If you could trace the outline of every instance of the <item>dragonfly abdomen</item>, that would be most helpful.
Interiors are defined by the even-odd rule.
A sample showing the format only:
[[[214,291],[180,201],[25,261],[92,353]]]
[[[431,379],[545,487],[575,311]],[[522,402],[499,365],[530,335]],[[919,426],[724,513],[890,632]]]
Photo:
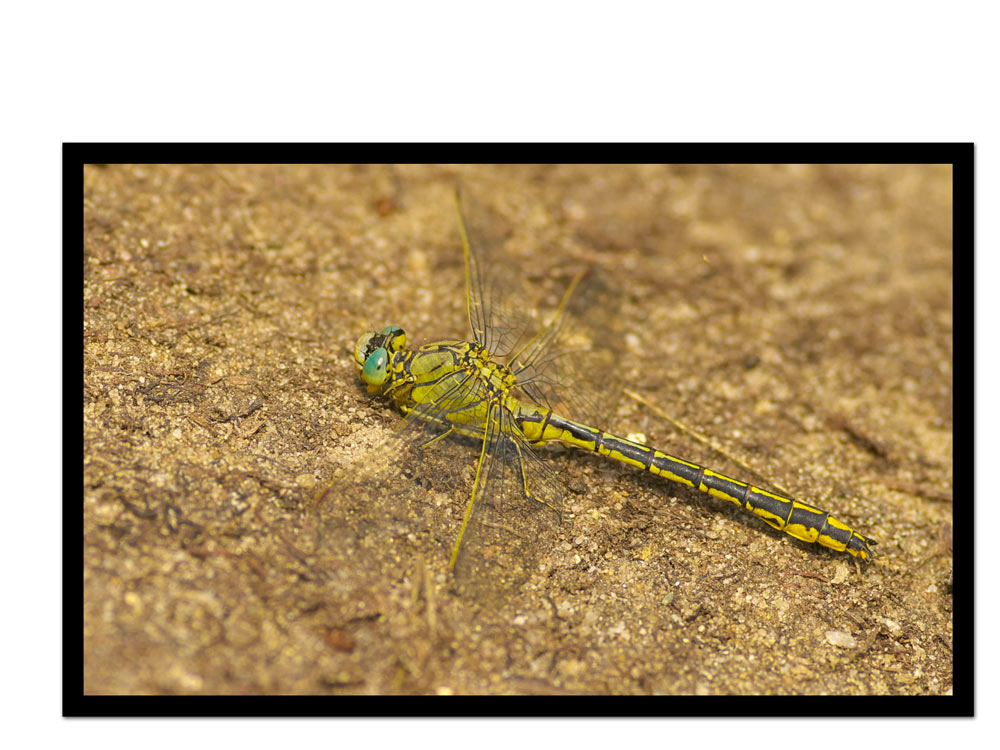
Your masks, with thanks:
[[[869,546],[876,543],[825,511],[800,501],[770,492],[652,448],[598,429],[564,419],[549,410],[523,410],[519,423],[529,441],[540,443],[558,441],[592,451],[730,502],[756,515],[773,527],[803,541],[815,543],[868,560],[873,554]]]

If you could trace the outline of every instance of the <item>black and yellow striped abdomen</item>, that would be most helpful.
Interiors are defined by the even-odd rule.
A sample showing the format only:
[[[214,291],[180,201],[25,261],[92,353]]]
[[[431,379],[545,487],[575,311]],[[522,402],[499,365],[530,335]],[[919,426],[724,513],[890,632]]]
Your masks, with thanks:
[[[758,516],[771,526],[805,542],[815,543],[868,560],[874,555],[869,546],[876,544],[875,540],[864,536],[823,510],[797,500],[773,493],[718,473],[697,464],[674,457],[657,450],[598,429],[563,419],[551,411],[518,405],[516,410],[518,423],[528,440],[536,444],[557,441],[593,451],[733,503]]]

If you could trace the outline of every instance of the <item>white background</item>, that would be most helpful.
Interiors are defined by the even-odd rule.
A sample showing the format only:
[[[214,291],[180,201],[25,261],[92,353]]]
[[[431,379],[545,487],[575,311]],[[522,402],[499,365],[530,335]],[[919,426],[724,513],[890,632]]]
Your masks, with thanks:
[[[977,456],[996,455],[998,297],[997,196],[997,22],[984,2],[719,2],[715,3],[449,2],[301,3],[201,3],[18,4],[4,13],[2,61],[4,149],[0,182],[6,276],[2,295],[5,350],[14,356],[3,364],[3,531],[2,700],[5,743],[83,748],[288,747],[601,747],[765,746],[980,747],[999,732],[996,555],[980,547],[977,572],[977,720],[841,721],[738,720],[642,721],[141,721],[61,719],[61,709],[61,377],[61,143],[65,141],[442,141],[519,140],[708,141],[974,141],[977,145],[977,426]],[[976,496],[981,530],[995,523],[994,496]],[[612,712],[649,709],[615,701],[606,706]],[[956,522],[971,499],[963,482]],[[956,376],[967,393],[968,371],[960,365]],[[69,426],[78,425],[72,387]],[[77,363],[67,363],[69,381],[77,379]],[[966,291],[974,279],[958,278],[957,287]]]

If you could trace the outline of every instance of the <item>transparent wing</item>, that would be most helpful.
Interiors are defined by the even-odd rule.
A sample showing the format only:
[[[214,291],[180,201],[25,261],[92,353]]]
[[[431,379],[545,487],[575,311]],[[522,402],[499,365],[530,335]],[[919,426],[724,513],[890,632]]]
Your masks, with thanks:
[[[529,317],[513,305],[515,285],[511,274],[502,260],[504,243],[511,233],[510,226],[495,213],[489,210],[467,190],[456,190],[456,201],[459,229],[465,259],[467,311],[473,339],[493,355],[504,358],[513,351],[528,325]]]
[[[621,378],[624,335],[619,314],[621,295],[605,274],[594,268],[579,273],[570,280],[560,304],[545,326],[510,362],[527,401],[551,408],[564,417],[595,426],[606,424],[621,393]]]
[[[450,565],[466,512],[470,515],[455,558],[454,574],[458,589],[482,605],[501,605],[504,598],[538,569],[536,559],[546,545],[539,545],[559,519],[558,511],[568,491],[557,476],[518,435],[510,413],[498,400],[493,405],[489,426],[483,434],[455,434],[446,416],[469,406],[468,393],[475,392],[474,377],[449,378],[434,401],[417,406],[379,446],[352,462],[316,494],[315,511],[319,516],[320,544],[344,544],[366,561],[362,567],[373,581],[396,580],[417,565],[417,555],[433,560],[434,568],[441,571]],[[472,510],[468,506],[476,488]]]
[[[377,568],[390,554],[396,540],[402,536],[434,534],[435,538],[445,539],[448,535],[435,527],[447,521],[447,508],[436,519],[428,511],[429,504],[440,506],[442,497],[463,495],[467,483],[461,474],[472,458],[468,447],[443,440],[449,433],[448,413],[462,409],[475,385],[467,374],[457,371],[437,383],[429,401],[417,406],[387,434],[378,434],[373,441],[365,441],[365,428],[357,432],[356,444],[348,449],[355,456],[315,493],[312,510],[319,517],[319,531],[336,543],[350,545],[361,553],[371,553],[369,570]],[[375,442],[375,447],[365,450],[364,442]]]
[[[521,436],[509,411],[498,403],[486,434],[479,483],[476,489],[469,523],[458,550],[454,571],[459,590],[486,605],[501,606],[510,592],[524,585],[534,576],[544,576],[546,572],[545,551],[551,549],[565,496],[569,491],[553,470]]]
[[[474,196],[467,188],[455,193],[466,266],[467,308],[475,340],[518,372],[518,381],[526,401],[555,409],[565,417],[592,424],[605,423],[621,393],[619,376],[624,336],[619,312],[622,294],[605,273],[586,264],[558,262],[544,269],[540,257],[535,268],[519,268],[519,272],[561,276],[567,291],[544,326],[531,335],[533,318],[528,314],[538,300],[524,300],[510,256],[504,253],[504,244],[512,232],[509,225]]]

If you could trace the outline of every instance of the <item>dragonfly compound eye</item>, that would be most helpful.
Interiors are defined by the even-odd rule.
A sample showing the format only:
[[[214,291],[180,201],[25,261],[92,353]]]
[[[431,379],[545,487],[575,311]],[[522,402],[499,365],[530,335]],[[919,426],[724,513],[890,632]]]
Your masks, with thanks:
[[[381,347],[370,354],[367,358],[361,372],[361,376],[366,383],[373,386],[380,386],[386,381],[387,375],[387,367],[389,358],[388,353],[385,348]]]

